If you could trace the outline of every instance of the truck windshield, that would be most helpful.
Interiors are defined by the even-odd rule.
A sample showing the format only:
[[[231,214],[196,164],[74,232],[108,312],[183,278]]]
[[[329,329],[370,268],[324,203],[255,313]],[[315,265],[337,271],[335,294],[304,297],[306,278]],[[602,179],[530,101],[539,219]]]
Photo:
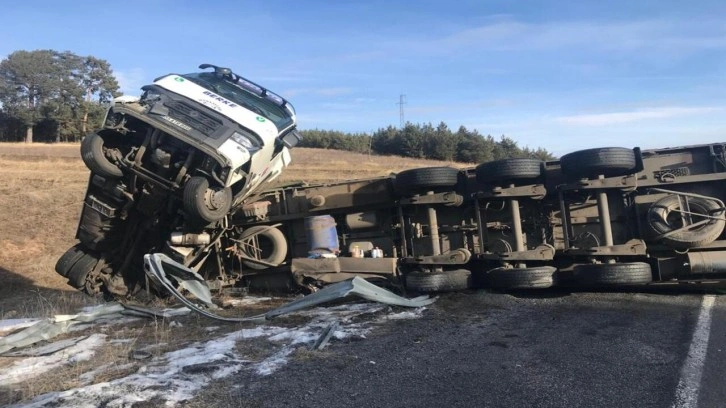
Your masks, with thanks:
[[[290,126],[294,123],[292,107],[288,103],[287,107],[282,105],[283,100],[275,95],[270,93],[265,96],[258,95],[261,91],[257,93],[247,89],[243,85],[247,84],[254,89],[259,88],[255,85],[248,82],[241,78],[239,78],[238,84],[219,77],[213,73],[209,72],[201,72],[182,75],[181,76],[251,111],[272,121],[281,132]]]

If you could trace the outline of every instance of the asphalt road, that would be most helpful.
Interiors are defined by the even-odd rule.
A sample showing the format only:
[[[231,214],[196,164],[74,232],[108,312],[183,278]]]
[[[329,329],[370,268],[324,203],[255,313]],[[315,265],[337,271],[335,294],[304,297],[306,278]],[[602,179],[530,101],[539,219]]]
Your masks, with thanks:
[[[232,380],[235,406],[292,407],[677,407],[726,407],[726,389],[723,385],[726,348],[726,297],[689,293],[667,292],[645,293],[576,293],[510,294],[471,292],[443,296],[418,319],[386,322],[364,340],[345,343],[336,341],[323,351],[306,354],[267,378],[243,373]]]

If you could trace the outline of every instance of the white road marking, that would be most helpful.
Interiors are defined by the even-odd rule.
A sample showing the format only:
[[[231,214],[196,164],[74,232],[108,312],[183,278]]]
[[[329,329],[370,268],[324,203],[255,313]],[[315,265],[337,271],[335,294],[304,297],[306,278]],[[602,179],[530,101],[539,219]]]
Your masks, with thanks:
[[[715,300],[715,295],[706,295],[703,299],[697,323],[694,332],[686,360],[681,371],[681,376],[676,391],[675,400],[673,404],[673,408],[696,408],[698,404],[698,397],[704,365],[707,352],[710,333],[711,317],[711,313]]]

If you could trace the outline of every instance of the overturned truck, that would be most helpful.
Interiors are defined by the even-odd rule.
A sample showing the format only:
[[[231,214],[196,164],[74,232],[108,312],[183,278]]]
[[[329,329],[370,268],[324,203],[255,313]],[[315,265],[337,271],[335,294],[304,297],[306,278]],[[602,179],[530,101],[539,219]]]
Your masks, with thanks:
[[[213,71],[182,75],[173,74],[157,79],[140,98],[115,100],[102,129],[86,137],[80,150],[91,173],[76,237],[80,241],[59,259],[55,268],[73,286],[90,294],[131,295],[154,284],[145,278],[143,254],[161,252],[202,275],[212,289],[235,285],[311,289],[356,276],[420,292],[454,291],[475,287],[506,289],[537,289],[559,285],[589,287],[642,285],[663,282],[711,282],[726,279],[726,239],[722,236],[726,219],[726,145],[716,144],[648,150],[609,147],[576,151],[551,162],[519,158],[484,163],[472,168],[431,167],[406,170],[392,176],[313,185],[301,183],[270,188],[269,184],[290,162],[289,150],[299,141],[293,107],[286,100],[225,68],[205,64],[199,67]]]
[[[242,259],[242,269],[219,266],[219,270],[244,270],[245,263],[256,271],[241,272],[245,282],[254,282],[274,273],[291,276],[297,286],[316,286],[357,275],[401,285],[415,292],[452,291],[481,286],[500,289],[535,289],[563,285],[589,288],[653,284],[658,282],[715,282],[726,278],[726,240],[721,238],[726,222],[723,181],[726,180],[726,146],[714,144],[642,151],[639,149],[604,147],[565,154],[560,160],[546,163],[525,157],[484,163],[474,168],[454,169],[447,166],[412,169],[384,178],[354,180],[320,185],[298,185],[258,192],[249,207],[255,210],[237,212],[231,217],[231,224],[262,232],[244,243],[243,252],[271,265],[255,265],[252,259]]]

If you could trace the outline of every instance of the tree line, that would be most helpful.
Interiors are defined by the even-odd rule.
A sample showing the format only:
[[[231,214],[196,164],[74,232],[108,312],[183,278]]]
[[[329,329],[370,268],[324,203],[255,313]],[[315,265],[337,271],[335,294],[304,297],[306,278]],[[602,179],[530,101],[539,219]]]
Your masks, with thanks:
[[[110,102],[112,98],[119,95],[119,85],[107,61],[91,56],[79,56],[69,51],[41,50],[28,51],[20,50],[12,53],[0,62],[0,141],[45,141],[77,141],[90,130],[100,127],[105,113],[104,105]]]
[[[477,131],[461,126],[453,132],[446,123],[442,122],[435,128],[431,123],[421,124],[408,123],[402,128],[391,126],[379,129],[371,134],[361,133],[350,133],[328,130],[302,130],[303,138],[298,146],[352,151],[360,153],[368,153],[471,163],[477,163],[513,157],[532,158],[543,160],[552,160],[556,157],[543,148],[520,147],[516,141],[506,136],[501,136],[498,140],[489,135],[484,136]]]

